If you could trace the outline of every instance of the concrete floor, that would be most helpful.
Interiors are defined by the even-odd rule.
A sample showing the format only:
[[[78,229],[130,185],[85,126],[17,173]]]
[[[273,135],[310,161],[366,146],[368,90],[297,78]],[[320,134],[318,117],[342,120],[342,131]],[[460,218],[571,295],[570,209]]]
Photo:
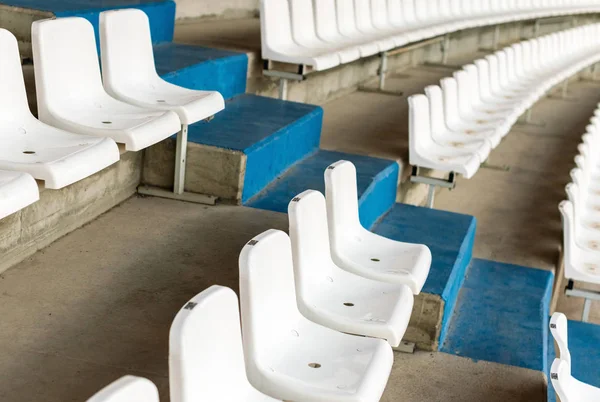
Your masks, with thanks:
[[[0,328],[0,400],[10,402],[42,400],[49,402],[83,401],[105,385],[125,374],[144,376],[157,383],[163,401],[168,401],[168,333],[172,320],[179,309],[188,299],[213,284],[238,287],[238,252],[251,237],[270,228],[286,229],[287,215],[241,207],[226,206],[206,207],[168,200],[135,197],[67,236],[0,276],[0,314],[3,322]],[[544,379],[540,372],[472,360],[440,353],[419,352],[414,355],[396,354],[396,362],[383,401],[542,401],[545,394]]]

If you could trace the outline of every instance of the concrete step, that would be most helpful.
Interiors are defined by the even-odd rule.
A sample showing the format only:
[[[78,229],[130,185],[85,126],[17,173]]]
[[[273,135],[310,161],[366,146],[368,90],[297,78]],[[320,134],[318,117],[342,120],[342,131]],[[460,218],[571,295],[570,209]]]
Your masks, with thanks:
[[[537,370],[547,374],[548,367],[549,312],[554,276],[552,272],[514,265],[479,259],[474,259],[467,273],[450,326],[446,339],[440,350],[444,352],[470,358]]]
[[[287,213],[288,204],[293,197],[308,189],[318,190],[324,193],[324,172],[329,165],[340,160],[347,160],[353,162],[357,169],[360,219],[363,226],[369,227],[393,206],[396,198],[399,168],[396,161],[331,151],[320,150],[297,163],[282,175],[277,177],[269,186],[245,203],[246,206],[279,212]]]
[[[239,203],[246,202],[296,162],[315,152],[319,144],[323,113],[320,107],[246,94],[231,98],[226,104],[225,110],[216,115],[211,123],[200,123],[190,127],[189,136],[186,182],[187,191],[212,195]],[[175,140],[170,140],[147,149],[144,170],[144,183],[169,188],[173,182],[173,165],[175,150]]]
[[[568,320],[568,344],[571,357],[571,374],[577,379],[593,386],[600,387],[600,350],[597,345],[600,345],[600,325],[571,320]],[[553,338],[549,336],[548,359],[549,367],[556,356]],[[551,381],[549,381],[548,390],[548,402],[556,402],[557,398],[552,385]],[[546,373],[549,379],[549,370]]]
[[[99,14],[103,11],[110,9],[127,8],[134,7],[143,10],[148,16],[150,20],[152,39],[154,43],[170,42],[173,38],[175,19],[175,2],[171,0],[56,0],[49,1],[44,0],[2,0],[0,4],[0,16],[6,23],[1,26],[12,31],[18,39],[22,57],[31,57],[31,23],[36,20],[55,17],[65,17],[76,16],[86,18],[93,24],[96,34],[98,36]]]
[[[392,208],[372,229],[376,233],[389,238],[400,241],[426,244],[432,252],[432,263],[429,276],[421,294],[416,297],[410,324],[404,339],[417,343],[418,348],[435,351],[445,340],[451,316],[456,304],[459,292],[465,276],[465,272],[471,261],[472,252],[476,229],[476,220],[472,216],[396,203]]]

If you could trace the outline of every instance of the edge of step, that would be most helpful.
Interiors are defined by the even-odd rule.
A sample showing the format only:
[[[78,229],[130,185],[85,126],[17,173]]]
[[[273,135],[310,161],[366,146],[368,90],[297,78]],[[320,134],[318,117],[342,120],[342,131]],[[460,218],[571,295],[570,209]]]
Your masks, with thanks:
[[[244,205],[256,208],[286,213],[290,200],[298,194],[308,189],[325,192],[324,178],[324,172],[329,165],[340,160],[349,160],[356,166],[359,201],[359,211],[361,223],[367,228],[371,226],[394,205],[398,183],[399,167],[395,161],[334,151],[320,150],[295,164],[254,197],[247,201]]]
[[[190,89],[220,92],[226,100],[246,92],[248,65],[248,57],[246,53],[236,52],[193,45],[189,45],[170,42],[154,44],[155,63],[158,74],[168,82]]]
[[[554,279],[554,274],[550,271],[479,259],[474,259],[467,273],[450,325],[447,338],[439,350],[444,352],[477,360],[482,360],[547,372],[548,364],[549,312]]]
[[[471,261],[477,223],[475,217],[467,215],[397,203],[372,229],[375,233],[398,241],[424,244],[428,246],[432,253],[432,262],[429,275],[422,291],[422,295],[418,295],[413,313],[414,318],[410,324],[417,331],[409,334],[410,340],[417,343],[422,347],[435,349],[444,342],[453,312],[458,298],[458,294],[465,278],[465,273]],[[418,308],[418,314],[414,314]]]

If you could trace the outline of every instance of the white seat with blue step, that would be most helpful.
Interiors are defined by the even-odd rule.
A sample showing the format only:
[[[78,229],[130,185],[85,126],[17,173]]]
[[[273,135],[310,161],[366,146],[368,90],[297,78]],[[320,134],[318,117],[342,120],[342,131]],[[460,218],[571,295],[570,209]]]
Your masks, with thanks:
[[[289,230],[292,247],[293,267],[298,308],[303,315],[310,320],[327,327],[346,333],[388,340],[392,347],[398,347],[407,328],[412,312],[414,301],[411,289],[406,285],[388,283],[366,278],[342,269],[333,262],[330,248],[327,209],[324,195],[317,191],[308,190],[294,197],[288,206]]]
[[[187,158],[188,126],[197,122],[211,118],[225,107],[223,96],[219,92],[194,90],[171,84],[160,77],[156,72],[149,20],[145,12],[138,9],[107,10],[100,14],[100,37],[103,85],[110,95],[124,102],[141,107],[176,112],[181,122],[181,130],[177,137],[174,186],[174,192],[179,195],[184,193],[185,171]]]
[[[103,137],[85,136],[64,131],[43,123],[34,117],[29,108],[17,41],[14,35],[5,29],[0,29],[0,94],[0,169],[28,173],[38,180],[44,181],[45,189],[59,189],[90,176],[119,161],[120,155],[118,147],[112,139]]]
[[[291,244],[287,234],[277,230],[270,230],[255,237],[246,244],[240,255],[240,293],[243,340],[248,378],[257,389],[279,399],[312,402],[323,401],[346,402],[374,402],[381,398],[387,383],[393,362],[393,350],[385,340],[345,334],[320,325],[305,318],[298,309],[295,288]]]
[[[39,199],[39,191],[37,183],[31,175],[25,173],[0,170],[0,220],[38,201]]]
[[[342,269],[367,278],[393,284],[408,286],[414,295],[419,295],[428,277],[432,260],[431,252],[428,247],[422,244],[405,243],[385,238],[366,229],[360,222],[357,188],[357,174],[355,165],[348,161],[338,161],[328,167],[325,171],[325,181],[329,240],[333,262]]]
[[[127,375],[115,381],[101,390],[86,401],[89,402],[159,402],[159,396],[157,388],[153,382],[147,379],[135,376]]]
[[[273,402],[277,400],[257,391],[249,382],[246,373],[242,344],[238,298],[230,288],[214,285],[192,298],[180,309],[171,326],[169,338],[169,360],[170,398],[171,402],[221,401],[257,402]]]
[[[595,387],[584,383],[572,377],[571,372],[571,356],[568,345],[568,320],[564,314],[557,312],[552,315],[550,322],[550,330],[559,350],[559,357],[555,359],[552,365],[550,374],[553,387],[559,397],[561,402],[594,402],[600,400],[600,388]]]
[[[93,26],[86,19],[78,17],[62,18],[35,21],[32,26],[32,40],[39,118],[45,123],[74,133],[113,138],[115,142],[124,144],[127,151],[138,151],[157,143],[177,133],[181,127],[180,119],[175,112],[134,106],[118,100],[109,95],[104,88],[102,82]]]

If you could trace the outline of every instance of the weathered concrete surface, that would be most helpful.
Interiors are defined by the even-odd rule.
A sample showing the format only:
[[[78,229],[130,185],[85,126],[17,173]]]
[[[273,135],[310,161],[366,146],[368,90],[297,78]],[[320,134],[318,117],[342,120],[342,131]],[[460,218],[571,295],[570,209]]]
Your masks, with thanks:
[[[414,298],[414,303],[408,328],[402,340],[415,343],[417,348],[424,351],[437,351],[439,346],[438,341],[441,329],[444,309],[444,302],[439,295],[428,294],[423,292]]]
[[[244,244],[255,235],[270,228],[287,229],[287,215],[242,207],[226,206],[209,207],[155,198],[134,197],[89,224],[66,236],[0,276],[0,315],[3,319],[0,334],[0,400],[8,402],[39,400],[50,402],[82,401],[110,382],[125,374],[148,377],[158,385],[162,400],[168,400],[168,332],[175,314],[191,297],[215,283],[238,289],[238,255]],[[542,373],[492,363],[476,362],[446,354],[421,352],[414,355],[396,354],[396,361],[383,401],[542,401],[544,386]]]
[[[185,185],[186,191],[214,196],[239,203],[241,202],[246,166],[247,156],[242,152],[230,150],[194,143],[188,143]],[[165,188],[172,188],[174,181],[174,166],[176,141],[171,138],[147,149],[145,156],[142,183]]]
[[[187,0],[175,0],[177,5],[176,12],[176,18],[180,19],[187,18],[195,18],[199,17],[207,19],[233,19],[240,18],[257,17],[259,13],[259,0],[229,0],[209,1]]]
[[[40,201],[0,221],[0,272],[47,246],[59,238],[81,226],[133,195],[140,180],[141,170],[141,153],[126,153],[121,155],[121,161],[106,169],[86,179],[60,190],[41,190]]]
[[[428,401],[445,402],[483,401],[488,402],[546,402],[546,380],[544,375],[538,371],[481,361],[477,362],[472,360],[443,353],[427,352],[418,352],[413,355],[395,353],[395,361],[387,389],[380,402],[424,402]]]

